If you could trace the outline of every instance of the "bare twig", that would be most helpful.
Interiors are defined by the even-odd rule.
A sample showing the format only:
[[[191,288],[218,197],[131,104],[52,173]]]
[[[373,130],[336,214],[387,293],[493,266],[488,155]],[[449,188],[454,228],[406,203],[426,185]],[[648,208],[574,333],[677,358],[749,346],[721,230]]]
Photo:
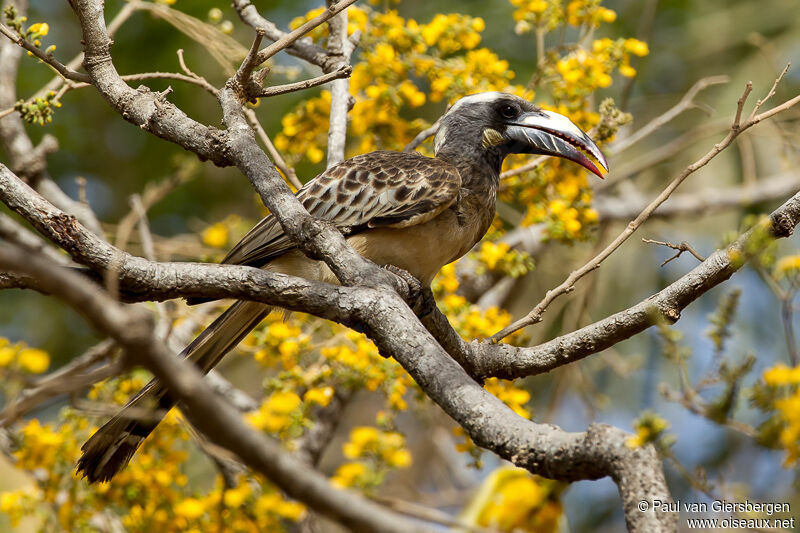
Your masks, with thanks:
[[[403,149],[404,152],[411,152],[413,151],[429,138],[435,135],[438,131],[440,124],[440,118],[429,127],[423,130],[416,135],[413,140],[406,145]]]
[[[122,368],[121,361],[112,362],[92,370],[89,369],[101,360],[110,358],[114,354],[116,346],[114,342],[106,340],[96,345],[61,368],[37,381],[32,387],[24,389],[14,401],[9,403],[0,414],[0,427],[8,425],[49,399],[53,397],[78,391],[95,383],[119,373]]]
[[[352,72],[352,66],[342,64],[337,70],[323,74],[317,77],[292,83],[268,87],[261,92],[257,97],[269,97],[288,93],[302,90],[314,87],[336,80],[349,77]]]
[[[609,148],[610,153],[617,154],[632,146],[667,124],[686,110],[697,106],[694,100],[698,93],[711,86],[727,83],[731,79],[727,76],[713,76],[698,80],[687,92],[678,103],[661,115],[657,117],[631,135],[612,144]]]
[[[284,35],[269,46],[259,52],[257,60],[257,64],[261,64],[282,50],[288,47],[307,33],[338,14],[358,0],[341,0],[327,9],[322,13],[308,21],[289,33]]]
[[[765,97],[757,101],[749,117],[749,120],[753,120],[756,114],[763,104],[771,98],[775,94],[777,87],[791,66],[791,62],[787,62],[787,63],[783,69],[774,81],[769,91]],[[744,97],[750,93],[747,90]]]
[[[19,46],[23,48],[46,64],[50,66],[63,77],[69,80],[81,82],[89,82],[91,81],[88,75],[76,71],[59,62],[50,54],[46,53],[22,36],[18,35],[2,23],[0,23],[0,33]]]
[[[542,164],[543,162],[547,160],[548,156],[538,156],[527,163],[517,168],[512,169],[505,171],[500,174],[500,178],[501,180],[505,179],[527,172],[536,168]]]
[[[306,40],[296,40],[290,46],[286,48],[286,52],[312,64],[319,66],[325,73],[334,70],[340,65],[335,58],[330,57],[326,50]],[[266,37],[274,42],[285,38],[288,34],[280,30],[275,24],[261,16],[249,0],[233,0],[233,6],[242,21],[255,29],[263,29],[266,33]]]
[[[800,94],[794,98],[758,115],[753,115],[739,128],[731,129],[723,140],[716,144],[708,153],[685,169],[633,220],[626,227],[604,250],[590,261],[570,274],[565,281],[555,288],[548,291],[543,299],[524,317],[492,336],[491,340],[495,342],[524,327],[541,321],[542,315],[547,308],[556,298],[573,290],[575,283],[585,275],[599,267],[601,263],[625,242],[675,190],[688,176],[704,166],[719,153],[730,145],[740,133],[783,110],[788,109],[800,101]]]
[[[743,93],[739,99],[737,103],[737,107],[735,117],[732,126],[733,129],[738,129],[740,126],[740,121],[743,109],[747,99],[752,90],[753,86],[752,81],[748,81],[746,85]]]
[[[686,241],[682,241],[680,244],[676,245],[666,241],[660,241],[644,238],[642,238],[642,242],[647,243],[655,244],[667,247],[676,250],[678,253],[664,261],[660,266],[662,267],[671,261],[678,258],[685,252],[689,252],[697,259],[702,262],[706,259],[693,249]]]
[[[434,508],[416,503],[392,497],[374,494],[369,498],[381,504],[402,514],[427,522],[438,524],[447,527],[449,530],[468,533],[501,533],[501,530],[498,529],[466,524],[458,520],[452,518],[449,514]]]
[[[345,157],[346,136],[348,120],[347,116],[350,106],[349,80],[341,79],[333,83],[331,87],[331,97],[326,166],[329,168],[343,161]],[[348,20],[347,10],[345,9],[329,21],[328,53],[339,61],[342,66],[348,66],[355,44],[347,38]],[[325,0],[329,10],[334,9],[337,4],[337,0]]]
[[[265,31],[262,29],[255,29],[256,35],[247,54],[235,75],[234,74],[234,79],[240,83],[245,83],[255,68],[259,65],[258,58],[259,49],[262,41],[265,35]]]

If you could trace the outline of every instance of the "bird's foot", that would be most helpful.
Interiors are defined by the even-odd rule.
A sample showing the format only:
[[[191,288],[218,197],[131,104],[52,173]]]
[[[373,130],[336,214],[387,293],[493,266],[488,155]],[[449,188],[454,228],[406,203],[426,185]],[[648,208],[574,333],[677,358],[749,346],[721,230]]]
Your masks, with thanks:
[[[423,286],[421,282],[407,271],[393,265],[388,264],[381,267],[392,273],[404,281],[408,289],[406,300],[409,305],[416,315],[421,318],[430,313],[435,307],[436,303],[431,290],[429,286]]]

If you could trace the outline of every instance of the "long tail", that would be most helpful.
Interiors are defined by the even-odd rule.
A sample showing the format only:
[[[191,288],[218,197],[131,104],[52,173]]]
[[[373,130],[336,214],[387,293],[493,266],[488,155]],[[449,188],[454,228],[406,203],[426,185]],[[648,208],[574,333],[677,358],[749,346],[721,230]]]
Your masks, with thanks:
[[[165,415],[176,403],[157,379],[153,379],[138,393],[110,420],[95,433],[82,447],[83,453],[77,464],[77,469],[89,482],[108,481],[126,466],[134,453]],[[185,348],[181,354],[206,373],[216,366],[224,356],[242,340],[269,312],[271,308],[261,303],[237,301]]]

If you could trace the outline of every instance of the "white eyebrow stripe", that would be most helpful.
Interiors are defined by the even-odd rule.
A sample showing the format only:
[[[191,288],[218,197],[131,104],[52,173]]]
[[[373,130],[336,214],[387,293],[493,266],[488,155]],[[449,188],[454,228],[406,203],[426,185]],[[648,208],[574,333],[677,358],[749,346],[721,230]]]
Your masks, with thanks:
[[[483,103],[495,101],[508,94],[496,91],[491,92],[487,92],[479,93],[463,97],[456,102],[447,112],[448,115],[453,112],[465,104],[476,103]]]

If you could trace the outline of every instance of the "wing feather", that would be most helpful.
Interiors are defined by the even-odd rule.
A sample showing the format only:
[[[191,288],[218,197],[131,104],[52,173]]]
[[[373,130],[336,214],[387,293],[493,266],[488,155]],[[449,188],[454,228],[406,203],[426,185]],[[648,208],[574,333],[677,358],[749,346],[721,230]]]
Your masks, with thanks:
[[[429,221],[446,209],[456,200],[462,181],[455,167],[443,161],[412,153],[377,151],[352,158],[326,171],[307,183],[296,195],[311,215],[334,222],[345,235],[352,235],[366,229],[380,227],[407,227]],[[229,253],[222,262],[230,264],[242,264],[260,267],[274,258],[295,248],[274,217],[269,215],[257,224]]]

